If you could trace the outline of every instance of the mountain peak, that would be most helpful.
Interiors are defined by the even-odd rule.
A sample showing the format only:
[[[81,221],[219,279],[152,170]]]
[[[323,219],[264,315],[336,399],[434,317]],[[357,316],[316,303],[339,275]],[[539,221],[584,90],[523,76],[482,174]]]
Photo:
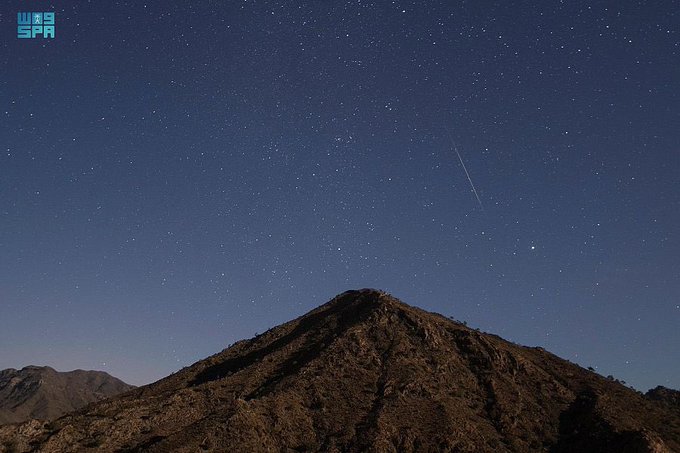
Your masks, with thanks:
[[[383,291],[372,289],[346,291],[308,313],[253,338],[239,342],[160,381],[94,405],[42,427],[27,427],[22,434],[0,430],[0,441],[14,442],[18,450],[74,451],[103,446],[108,450],[133,451],[353,451],[570,452],[680,452],[680,417],[669,405],[653,401],[634,391],[540,349],[523,347],[468,328],[439,315],[407,305]]]
[[[330,321],[340,319],[348,326],[385,316],[403,320],[409,319],[412,323],[418,318],[428,318],[427,323],[433,322],[437,323],[444,319],[443,316],[427,312],[407,304],[385,291],[371,288],[358,289],[346,291],[336,296],[328,302],[309,312],[293,322],[300,321],[306,328],[318,323],[326,324]]]
[[[389,307],[394,308],[398,307],[405,308],[410,307],[385,291],[371,288],[362,288],[364,289],[348,290],[336,296],[327,303],[309,313],[310,314],[329,306],[337,307],[337,309],[351,307],[358,308],[362,305],[365,310],[375,310],[382,307]]]
[[[299,344],[304,349],[292,359],[288,360],[289,366],[282,365],[282,372],[289,374],[298,371],[303,360],[315,354],[308,354],[308,350],[318,349],[322,350],[331,344],[333,340],[352,327],[364,322],[377,313],[410,308],[405,304],[383,291],[372,289],[361,289],[345,291],[319,307],[296,319],[245,342],[235,345],[236,349],[230,348],[208,359],[207,363],[215,362],[194,375],[189,385],[194,386],[224,378],[262,360],[266,356],[271,356],[280,350],[288,348],[294,344]],[[241,346],[252,346],[251,351],[232,358],[234,351],[242,352]]]
[[[20,371],[28,372],[35,371],[41,372],[45,371],[49,372],[53,372],[57,371],[48,366],[26,365],[28,366],[23,367]]]

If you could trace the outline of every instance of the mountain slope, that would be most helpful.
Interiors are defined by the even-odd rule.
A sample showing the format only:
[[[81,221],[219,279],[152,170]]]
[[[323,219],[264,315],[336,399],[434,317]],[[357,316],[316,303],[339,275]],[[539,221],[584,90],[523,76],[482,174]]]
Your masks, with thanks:
[[[581,452],[680,452],[680,417],[665,405],[648,399],[634,391],[537,348],[520,347],[493,335],[480,333],[441,316],[410,307],[384,293],[373,290],[348,291],[303,316],[229,348],[160,381],[88,407],[46,425],[36,422],[0,429],[0,443],[8,450],[56,452],[73,451],[161,452],[172,451],[332,451]]]
[[[84,406],[89,403],[101,400],[134,388],[104,372],[79,370],[68,372],[58,372],[49,367],[28,366],[20,370],[8,369],[0,371],[0,424],[15,423],[30,419],[50,420]]]

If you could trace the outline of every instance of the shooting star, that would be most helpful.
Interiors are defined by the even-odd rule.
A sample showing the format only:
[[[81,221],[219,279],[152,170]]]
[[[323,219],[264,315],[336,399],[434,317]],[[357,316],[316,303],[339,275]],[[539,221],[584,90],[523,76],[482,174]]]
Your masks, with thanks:
[[[461,155],[453,138],[451,134],[447,128],[447,134],[448,134],[454,149],[463,168],[468,180],[472,190],[475,196],[482,211],[484,211],[484,207],[473,183],[469,173],[465,165]]]

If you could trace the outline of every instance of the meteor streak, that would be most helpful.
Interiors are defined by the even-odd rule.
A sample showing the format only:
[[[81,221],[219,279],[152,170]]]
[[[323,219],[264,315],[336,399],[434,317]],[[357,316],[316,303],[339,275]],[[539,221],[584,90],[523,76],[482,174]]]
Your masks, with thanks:
[[[479,204],[482,211],[484,211],[483,205],[474,185],[460,153],[454,140],[451,134],[447,128],[447,134],[448,134],[454,149],[463,168],[468,180],[472,190]]]

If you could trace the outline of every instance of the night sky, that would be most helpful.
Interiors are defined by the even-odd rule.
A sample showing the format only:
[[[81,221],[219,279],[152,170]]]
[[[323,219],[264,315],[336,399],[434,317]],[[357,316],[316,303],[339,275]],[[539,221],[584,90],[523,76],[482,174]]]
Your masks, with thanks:
[[[12,1],[0,5],[0,368],[47,365],[60,369],[101,369],[136,385],[148,383],[318,306],[346,289],[372,287],[386,290],[407,303],[444,314],[526,346],[538,346],[644,390],[658,384],[680,389],[680,9],[677,1],[364,1]],[[56,38],[17,39],[18,11],[56,11]]]

